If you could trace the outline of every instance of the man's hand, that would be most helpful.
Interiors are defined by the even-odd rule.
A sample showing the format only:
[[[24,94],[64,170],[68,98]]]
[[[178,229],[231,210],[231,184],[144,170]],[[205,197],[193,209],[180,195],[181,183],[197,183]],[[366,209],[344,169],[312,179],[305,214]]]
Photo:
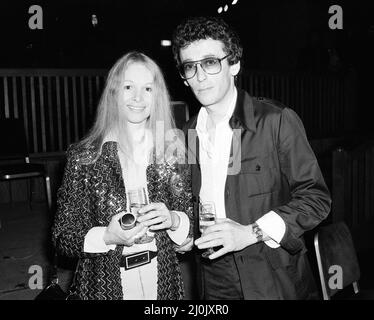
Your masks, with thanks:
[[[252,231],[252,225],[242,225],[230,219],[226,218],[227,219],[217,219],[216,224],[210,226],[205,230],[200,238],[195,241],[195,245],[197,245],[199,249],[205,249],[211,247],[223,246],[217,251],[209,256],[209,259],[215,259],[229,252],[239,251],[257,242],[258,241],[255,234]]]
[[[104,236],[104,242],[108,245],[114,244],[118,245],[133,246],[135,239],[136,239],[144,235],[147,231],[147,227],[141,223],[136,224],[134,228],[127,230],[123,230],[120,225],[119,221],[121,217],[126,213],[122,212],[117,214],[112,217],[110,222],[105,231]]]

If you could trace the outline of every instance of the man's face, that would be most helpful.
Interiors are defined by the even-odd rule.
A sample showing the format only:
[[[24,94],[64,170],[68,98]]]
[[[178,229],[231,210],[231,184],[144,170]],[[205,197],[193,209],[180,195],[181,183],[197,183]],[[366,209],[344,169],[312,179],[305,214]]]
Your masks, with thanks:
[[[228,103],[227,99],[230,89],[234,87],[234,77],[239,71],[240,67],[239,63],[229,66],[227,58],[221,61],[222,69],[219,73],[211,75],[206,73],[202,68],[200,64],[197,65],[197,72],[193,78],[186,80],[196,97],[203,106],[213,108],[222,104]],[[211,57],[218,58],[222,58],[226,56],[226,54],[223,50],[224,46],[222,42],[218,40],[208,39],[203,39],[192,43],[186,47],[180,50],[180,59],[182,64],[187,62],[196,61]]]

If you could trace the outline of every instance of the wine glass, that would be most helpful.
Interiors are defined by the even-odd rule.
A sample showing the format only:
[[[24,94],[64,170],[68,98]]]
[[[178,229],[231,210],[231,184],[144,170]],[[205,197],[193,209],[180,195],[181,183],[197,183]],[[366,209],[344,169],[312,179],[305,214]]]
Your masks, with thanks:
[[[199,224],[200,232],[203,233],[206,228],[216,223],[216,217],[215,206],[213,202],[202,202],[204,203],[199,203]],[[207,250],[202,253],[202,257],[207,258],[213,253],[215,252],[213,248],[208,248]]]
[[[147,193],[145,188],[140,188],[138,189],[128,190],[127,195],[130,207],[130,211],[136,216],[143,215],[144,213],[143,214],[138,212],[140,208],[141,208],[149,204]],[[152,242],[155,238],[147,233],[141,237],[136,239],[134,243],[140,244]]]

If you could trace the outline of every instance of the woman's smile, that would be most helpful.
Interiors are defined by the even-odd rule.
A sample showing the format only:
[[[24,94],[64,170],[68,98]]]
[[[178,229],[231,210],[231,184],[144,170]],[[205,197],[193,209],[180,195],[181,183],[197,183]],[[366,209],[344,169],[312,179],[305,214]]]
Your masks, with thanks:
[[[135,112],[140,112],[144,111],[146,107],[145,106],[141,106],[127,105],[127,107],[131,110]]]

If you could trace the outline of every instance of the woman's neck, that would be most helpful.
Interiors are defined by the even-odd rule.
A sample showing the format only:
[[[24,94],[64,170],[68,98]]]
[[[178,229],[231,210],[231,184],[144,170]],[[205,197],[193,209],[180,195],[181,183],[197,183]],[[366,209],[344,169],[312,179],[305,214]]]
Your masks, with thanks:
[[[119,143],[119,150],[127,160],[132,162],[138,163],[142,163],[148,161],[149,153],[148,155],[149,147],[149,141],[148,131],[144,122],[140,124],[127,123],[126,127],[118,128],[117,135],[117,140]]]
[[[129,141],[133,146],[144,141],[146,129],[145,127],[145,123],[143,123],[137,124],[129,123],[127,124],[127,128],[126,130],[129,137]]]

